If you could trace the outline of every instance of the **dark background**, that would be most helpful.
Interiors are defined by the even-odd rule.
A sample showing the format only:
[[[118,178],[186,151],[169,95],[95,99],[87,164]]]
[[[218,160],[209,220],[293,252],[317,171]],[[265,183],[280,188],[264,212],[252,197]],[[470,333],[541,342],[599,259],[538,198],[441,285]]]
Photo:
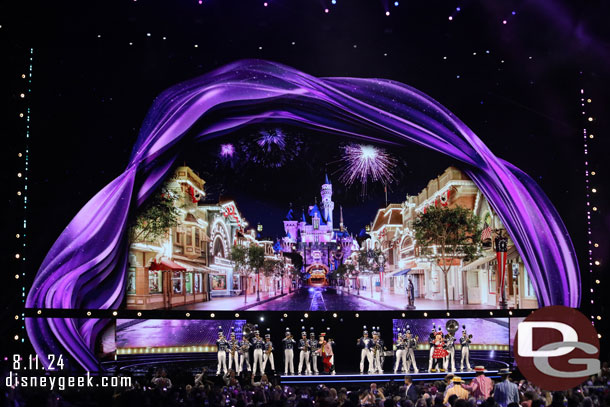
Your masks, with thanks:
[[[266,8],[261,1],[212,0],[175,2],[131,0],[116,2],[16,2],[0,4],[0,41],[3,58],[0,133],[5,145],[3,159],[10,169],[1,174],[10,206],[3,216],[4,261],[8,283],[2,286],[9,296],[2,315],[12,321],[19,308],[24,280],[14,281],[15,270],[25,272],[27,288],[49,248],[77,211],[100,189],[124,170],[140,125],[155,96],[168,87],[240,58],[261,58],[281,62],[317,76],[382,77],[404,82],[431,95],[461,118],[497,154],[530,174],[541,186],[561,214],[574,242],[583,274],[583,308],[588,315],[604,315],[602,294],[607,286],[602,276],[609,253],[606,175],[608,143],[608,71],[610,67],[607,18],[610,8],[605,2],[446,1],[410,2],[354,1],[271,0]],[[400,185],[391,190],[391,198],[404,200],[404,192],[416,193],[449,164],[445,158],[413,148],[403,152],[406,169]],[[585,125],[597,137],[589,142],[589,168],[598,172],[591,182],[600,190],[591,203],[600,209],[592,214],[592,240],[600,245],[592,254],[603,263],[589,274],[582,129]],[[26,261],[15,261],[14,254],[22,242],[14,239],[24,220],[23,201],[15,195],[25,182],[15,174],[23,169],[24,161],[16,156],[25,146],[25,122],[17,114],[31,107],[30,170],[28,176],[27,241]],[[23,99],[18,96],[28,85],[19,75],[26,73],[30,48],[34,48],[32,91]],[[593,103],[586,104],[586,116],[582,114],[580,88]],[[384,202],[378,197],[362,204],[376,209]],[[20,323],[5,325],[10,340]],[[260,220],[243,209],[251,224]],[[290,178],[286,189],[302,181]],[[590,115],[596,119],[591,124],[584,120]],[[356,232],[360,225],[349,226]],[[593,283],[599,277],[602,286]]]

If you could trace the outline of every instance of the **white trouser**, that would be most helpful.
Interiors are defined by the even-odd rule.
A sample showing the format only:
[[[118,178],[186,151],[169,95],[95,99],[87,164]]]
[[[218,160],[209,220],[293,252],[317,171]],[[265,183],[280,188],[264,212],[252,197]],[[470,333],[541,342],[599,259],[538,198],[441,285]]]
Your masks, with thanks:
[[[227,371],[226,356],[226,352],[224,351],[217,352],[218,363],[217,374],[218,376],[221,372],[226,373]]]
[[[432,368],[433,363],[433,359],[434,347],[431,343],[430,347],[429,356],[429,363],[428,372],[430,372]]]
[[[251,368],[248,351],[243,352],[245,353],[241,353],[238,355],[239,361],[239,370],[241,373],[244,369],[244,362],[246,365],[247,371],[251,371]]]
[[[406,371],[406,351],[402,349],[397,349],[395,353],[395,357],[394,372],[396,373],[402,361],[402,367],[403,371]]]
[[[446,350],[448,351],[448,355],[444,358],[444,364],[445,368],[449,371],[449,363],[451,363],[451,372],[455,372],[455,348],[453,348]]]
[[[381,351],[377,351],[375,355],[371,356],[373,357],[373,372],[383,373],[383,367],[381,361]]]
[[[298,373],[301,374],[303,368],[303,364],[305,364],[305,373],[307,374],[311,374],[311,369],[309,357],[310,357],[310,352],[308,351],[301,350],[299,354],[299,358]]]
[[[318,358],[318,354],[315,352],[311,351],[309,352],[312,352],[312,364],[313,372],[315,373],[319,373],[318,368],[318,362],[317,364]]]
[[[368,371],[369,373],[373,373],[373,367],[372,354],[370,350],[366,348],[362,348],[361,350],[360,371],[362,373],[364,372],[364,368],[365,358],[368,362]]]
[[[237,351],[233,352],[229,352],[229,357],[228,368],[230,369],[234,369],[238,375],[241,371],[241,370],[239,362],[239,355]]]
[[[289,374],[294,374],[294,353],[293,349],[284,349],[285,368],[284,370],[285,374],[291,373]]]
[[[263,355],[263,359],[262,368],[263,372],[265,371],[268,360],[270,363],[272,372],[273,371],[275,371],[274,361],[274,357],[272,352],[268,354],[266,353],[268,352],[264,352]]]
[[[263,350],[261,349],[255,349],[253,353],[253,359],[254,357],[253,366],[253,370],[252,368],[253,375],[256,375],[257,369],[263,374],[264,372],[263,359]]]
[[[410,372],[410,367],[412,366],[414,370],[414,373],[418,373],[418,368],[417,366],[413,348],[410,348],[405,350],[405,357],[407,361],[406,366],[406,372]]]
[[[461,351],[461,370],[463,370],[464,366],[464,361],[466,362],[466,366],[468,370],[471,370],[471,368],[469,360],[469,346],[462,346]]]

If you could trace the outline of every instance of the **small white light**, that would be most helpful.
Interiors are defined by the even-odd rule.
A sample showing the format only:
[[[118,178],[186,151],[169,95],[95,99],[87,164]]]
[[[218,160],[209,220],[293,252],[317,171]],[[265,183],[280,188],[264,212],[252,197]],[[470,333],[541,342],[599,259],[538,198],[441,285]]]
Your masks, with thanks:
[[[238,318],[239,317],[239,313],[235,313],[235,317]]]
[[[151,33],[147,33],[147,35],[146,33],[147,37],[151,37]]]
[[[337,314],[335,313],[333,313],[333,317],[336,318],[337,318]]]
[[[24,98],[25,96],[24,92],[23,94],[22,92],[20,95],[21,98]]]
[[[91,316],[91,312],[89,311],[87,311],[86,315],[89,316]]]
[[[308,313],[305,313],[304,316],[306,318],[308,318],[309,314],[308,316]]]
[[[16,340],[20,339],[19,338],[19,335],[15,335],[14,338]]]
[[[118,314],[118,312],[117,311],[113,311],[112,314],[113,316],[117,316]]]
[[[142,315],[141,311],[140,313],[139,311],[137,314],[138,317],[141,317]]]
[[[424,312],[423,316],[424,314],[424,317],[427,317],[428,316],[427,312]]]
[[[20,254],[16,253],[18,254],[15,254],[15,258],[18,259],[20,258]]]
[[[38,310],[37,313],[39,315],[43,314],[42,313],[42,310]]]
[[[594,263],[597,267],[598,265],[599,267],[600,263],[599,261],[595,261],[595,263]]]
[[[187,316],[185,317],[190,317],[190,313],[187,312],[185,315]]]
[[[213,314],[212,312],[210,315],[211,318],[214,318],[215,316],[214,312]]]

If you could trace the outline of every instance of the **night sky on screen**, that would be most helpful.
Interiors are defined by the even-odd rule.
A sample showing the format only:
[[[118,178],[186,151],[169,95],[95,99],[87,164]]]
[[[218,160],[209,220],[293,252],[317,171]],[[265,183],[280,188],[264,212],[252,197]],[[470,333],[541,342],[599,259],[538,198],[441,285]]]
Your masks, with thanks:
[[[407,1],[301,0],[241,1],[236,0],[126,1],[105,2],[47,2],[34,5],[22,1],[0,11],[0,35],[7,63],[11,94],[3,97],[12,107],[3,112],[2,138],[15,137],[20,109],[28,102],[32,109],[32,137],[30,141],[29,269],[33,273],[56,238],[79,209],[99,190],[124,170],[142,121],[155,96],[168,87],[239,59],[258,58],[279,62],[317,76],[378,77],[403,82],[432,96],[466,123],[496,155],[520,167],[541,185],[564,219],[582,263],[587,251],[582,127],[586,124],[597,137],[589,142],[590,168],[599,171],[598,186],[606,175],[601,166],[608,149],[608,124],[610,53],[607,18],[610,6],[602,1]],[[220,141],[191,148],[179,159],[204,175],[209,201],[233,198],[251,225],[261,221],[267,234],[274,237],[283,231],[281,222],[291,201],[297,206],[312,204],[327,170],[335,187],[336,218],[338,205],[343,203],[347,226],[355,233],[374,217],[376,209],[384,205],[383,187],[371,184],[364,198],[358,188],[344,188],[337,180],[338,147],[348,140],[311,134],[304,129],[282,128],[289,134],[297,134],[306,142],[307,158],[278,169],[243,171],[213,169]],[[416,194],[453,161],[415,146],[401,149],[386,147],[400,159],[397,181],[388,187],[389,202],[403,202],[406,194]],[[25,66],[25,50],[34,47],[32,94],[25,100],[19,99],[20,76]],[[609,228],[604,199],[608,193],[600,188],[592,230],[597,234]],[[587,115],[595,118],[590,124],[582,114],[580,89],[585,88]],[[607,253],[607,243],[601,240],[600,255]],[[6,183],[15,182],[11,173],[2,177]],[[245,131],[256,132],[269,128],[262,126]]]

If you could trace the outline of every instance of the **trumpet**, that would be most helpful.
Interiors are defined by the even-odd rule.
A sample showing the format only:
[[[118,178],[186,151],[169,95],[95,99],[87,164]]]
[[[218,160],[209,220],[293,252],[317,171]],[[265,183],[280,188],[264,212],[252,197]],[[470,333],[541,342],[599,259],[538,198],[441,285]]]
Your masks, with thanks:
[[[267,355],[271,354],[271,353],[273,350],[272,346],[269,346],[265,351],[265,352]]]
[[[231,355],[232,354],[234,358],[235,356],[235,354],[237,346],[237,341],[232,341],[231,351]]]

